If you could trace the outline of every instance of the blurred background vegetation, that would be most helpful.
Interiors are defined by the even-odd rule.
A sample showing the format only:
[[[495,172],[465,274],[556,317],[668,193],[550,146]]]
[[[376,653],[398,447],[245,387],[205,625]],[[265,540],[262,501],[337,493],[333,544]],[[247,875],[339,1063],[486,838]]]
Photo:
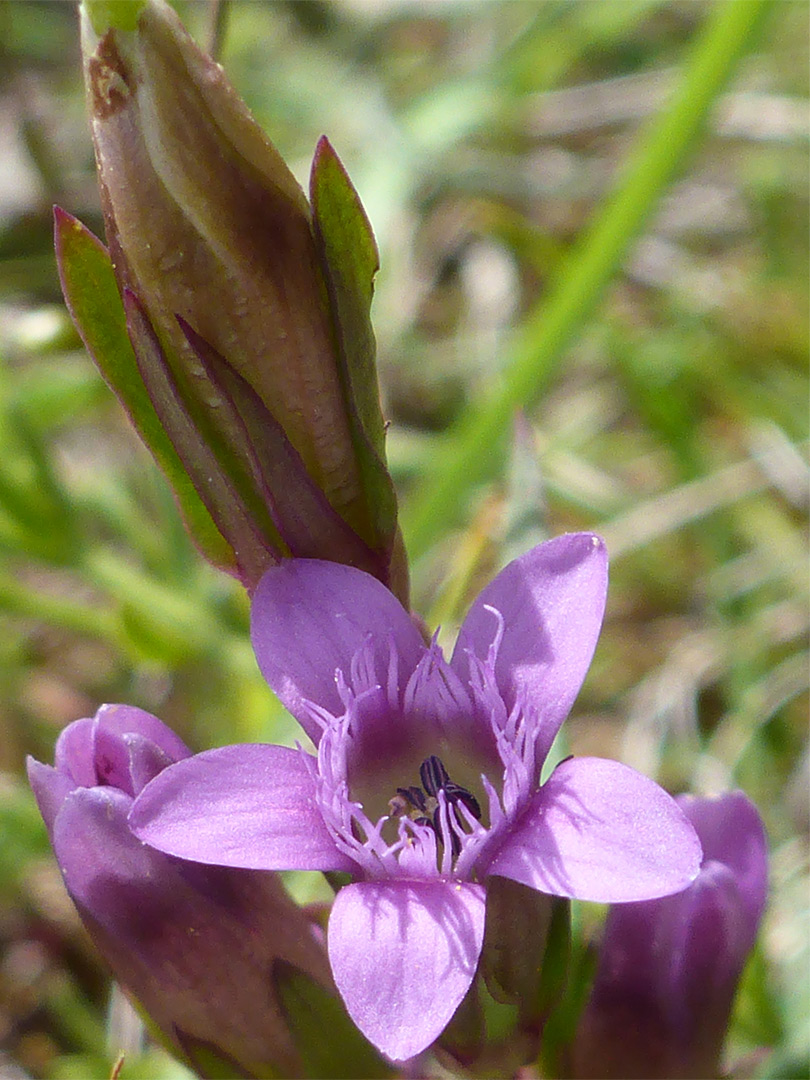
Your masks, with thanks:
[[[318,136],[327,132],[362,195],[382,251],[374,313],[391,457],[412,553],[415,607],[452,635],[468,600],[502,563],[546,536],[581,527],[603,532],[613,559],[608,614],[595,662],[568,726],[566,751],[614,755],[678,791],[746,790],[763,813],[772,846],[772,895],[760,946],[746,971],[728,1049],[735,1076],[808,1076],[808,800],[807,697],[808,10],[805,1],[771,4],[710,71],[730,32],[712,25],[742,5],[650,0],[402,3],[394,0],[231,2],[218,10],[203,0],[176,5],[200,42],[218,41],[221,62],[302,180]],[[259,677],[246,639],[246,600],[237,586],[202,563],[182,530],[170,493],[84,352],[63,308],[52,254],[51,204],[57,202],[102,233],[80,72],[75,11],[70,3],[0,0],[0,1048],[2,1077],[105,1077],[111,1068],[106,1031],[125,1043],[127,1018],[70,906],[24,778],[25,754],[49,761],[61,726],[107,701],[127,701],[157,713],[197,748],[247,739],[290,739],[294,729]],[[121,1075],[180,1078],[185,1072],[154,1050]],[[579,950],[598,932],[598,909],[577,909]],[[574,1005],[556,1021],[563,1035]]]

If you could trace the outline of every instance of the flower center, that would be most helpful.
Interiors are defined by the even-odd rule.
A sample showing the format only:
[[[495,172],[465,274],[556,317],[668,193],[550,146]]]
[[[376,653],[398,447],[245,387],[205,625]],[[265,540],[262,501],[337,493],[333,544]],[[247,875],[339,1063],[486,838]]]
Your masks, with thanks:
[[[468,831],[469,824],[459,807],[463,806],[475,820],[481,820],[481,809],[475,796],[467,789],[451,781],[443,762],[435,755],[431,755],[422,762],[419,770],[422,786],[398,787],[395,795],[389,802],[388,807],[392,817],[407,816],[416,823],[432,828],[439,842],[445,843],[445,832],[449,833],[453,856],[459,853],[461,845],[455,826],[462,831]],[[440,801],[438,797],[441,792],[444,797],[448,812],[454,819],[449,830],[442,829]]]

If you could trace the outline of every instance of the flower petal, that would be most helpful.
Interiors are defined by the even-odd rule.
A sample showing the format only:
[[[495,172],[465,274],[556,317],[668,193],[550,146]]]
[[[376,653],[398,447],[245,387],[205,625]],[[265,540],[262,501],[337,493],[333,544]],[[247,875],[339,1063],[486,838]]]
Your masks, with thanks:
[[[67,775],[73,780],[75,785],[88,787],[95,786],[98,782],[95,766],[95,720],[91,718],[82,718],[71,723],[61,731],[56,741],[54,752],[54,766],[59,772]]]
[[[120,736],[137,735],[154,743],[170,760],[175,761],[188,757],[191,752],[185,744],[174,732],[155,716],[137,707],[121,704],[105,704],[100,707],[95,718],[99,727]]]
[[[163,854],[151,850],[133,837],[127,825],[127,816],[132,804],[131,798],[117,788],[100,786],[92,788],[78,788],[66,798],[56,820],[53,840],[55,853],[66,884],[74,900],[92,914],[97,921],[123,932],[119,924],[121,905],[126,902],[114,886],[160,880],[164,868],[173,865]],[[137,935],[140,928],[133,922],[130,933]]]
[[[702,853],[697,834],[676,802],[654,782],[620,763],[596,758],[581,758],[563,762],[537,793],[486,871],[507,877],[544,892],[598,902],[618,902],[650,899],[681,891],[698,875]]]
[[[752,935],[748,925],[743,897],[734,873],[728,866],[709,859],[703,866],[697,879],[690,888],[667,902],[674,904],[683,897],[670,963],[671,977],[678,982],[672,995],[674,1011],[684,1012],[697,1028],[706,1023],[711,1013],[720,1014],[714,1026],[718,1050],[724,1036],[736,984],[756,936],[756,928]]]
[[[603,619],[607,589],[607,556],[603,540],[593,534],[581,533],[561,536],[538,546],[508,565],[480,594],[463,622],[450,665],[460,674],[466,674],[468,650],[484,662],[498,630],[498,620],[487,607],[495,608],[503,618],[503,635],[495,665],[495,679],[508,710],[519,700],[537,709],[537,761],[542,762],[559,727],[569,711],[580,688],[591,661]]]
[[[754,804],[740,791],[732,791],[714,799],[688,795],[678,797],[677,802],[697,831],[704,849],[704,862],[715,861],[730,868],[739,887],[740,901],[745,913],[748,931],[748,948],[752,947],[766,903],[768,887],[767,838],[761,818]]]
[[[377,881],[356,883],[342,888],[334,902],[328,927],[328,949],[335,981],[353,1020],[369,1040],[393,1061],[403,1061],[421,1052],[439,1036],[452,1017],[470,985],[476,969],[484,934],[485,896],[482,886],[449,882]]]
[[[154,716],[139,709],[127,706],[107,705],[100,708],[93,722],[92,743],[91,751],[98,783],[117,788],[133,797],[159,772],[174,762],[190,756],[190,751],[176,735]]]
[[[595,982],[574,1043],[575,1077],[707,1077],[720,1075],[719,1060],[737,980],[752,945],[739,886],[731,869],[717,861],[704,862],[696,881],[680,893],[648,901],[613,905],[607,916]]]
[[[136,734],[128,734],[123,736],[122,740],[128,755],[128,773],[131,784],[133,796],[138,794],[149,781],[174,762],[153,741]]]
[[[78,786],[91,787],[101,782],[126,789],[131,789],[129,757],[124,741],[124,736],[135,735],[154,744],[169,761],[176,761],[190,756],[190,750],[175,733],[152,714],[136,707],[120,704],[105,704],[100,707],[93,718],[83,718],[68,725],[59,735],[55,749],[55,767],[61,772],[68,774]]]
[[[337,850],[315,802],[313,779],[300,751],[265,744],[229,746],[205,752],[168,767],[145,786],[133,804],[129,826],[142,841],[166,853],[197,862],[223,866],[261,869],[356,870],[355,863]]]
[[[135,794],[130,773],[130,754],[123,737],[106,729],[95,721],[93,732],[93,759],[97,776],[96,785],[112,787],[122,791],[133,798]]]
[[[354,656],[368,642],[373,679],[382,686],[387,686],[392,646],[398,658],[400,688],[404,686],[425,650],[418,629],[399,602],[378,580],[354,568],[318,560],[290,559],[264,573],[252,603],[252,642],[259,666],[269,685],[317,744],[321,729],[312,719],[304,702],[311,701],[338,716],[345,710],[336,686],[335,673],[339,668],[348,676]]]
[[[26,761],[28,779],[49,834],[52,835],[55,818],[65,799],[75,788],[75,784],[70,776],[29,756]]]

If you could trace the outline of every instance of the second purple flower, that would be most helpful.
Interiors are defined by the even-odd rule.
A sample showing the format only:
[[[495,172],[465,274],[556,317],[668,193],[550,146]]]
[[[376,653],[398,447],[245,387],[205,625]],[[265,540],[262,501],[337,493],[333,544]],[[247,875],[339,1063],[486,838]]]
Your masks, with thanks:
[[[381,582],[351,567],[311,560],[290,560],[266,572],[253,598],[253,643],[262,673],[316,745],[316,753],[268,745],[231,746],[202,753],[166,769],[141,791],[129,820],[139,838],[163,851],[202,863],[238,867],[348,872],[353,881],[337,893],[328,926],[328,950],[336,984],[356,1025],[390,1059],[404,1061],[431,1045],[449,1022],[475,976],[483,942],[487,881],[495,874],[549,894],[602,902],[636,901],[670,894],[685,888],[698,874],[702,851],[696,833],[677,803],[655,783],[617,762],[591,758],[565,760],[541,783],[542,764],[587,672],[601,627],[607,588],[607,557],[602,540],[590,534],[570,534],[540,545],[505,568],[472,604],[448,663],[435,641],[426,647],[412,619]]]

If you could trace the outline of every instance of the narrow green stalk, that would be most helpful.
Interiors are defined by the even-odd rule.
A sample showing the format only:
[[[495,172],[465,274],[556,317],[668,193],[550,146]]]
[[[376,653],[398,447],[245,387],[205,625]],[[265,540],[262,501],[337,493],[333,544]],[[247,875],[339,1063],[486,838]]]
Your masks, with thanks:
[[[503,457],[515,409],[535,403],[563,355],[583,326],[606,286],[620,268],[649,215],[699,139],[709,111],[728,80],[768,5],[768,0],[717,0],[686,64],[683,80],[670,105],[646,128],[618,186],[575,249],[550,296],[529,315],[515,335],[503,382],[473,403],[438,448],[417,493],[403,509],[403,529],[410,558],[418,558],[463,511],[465,500],[471,488],[494,474]]]

